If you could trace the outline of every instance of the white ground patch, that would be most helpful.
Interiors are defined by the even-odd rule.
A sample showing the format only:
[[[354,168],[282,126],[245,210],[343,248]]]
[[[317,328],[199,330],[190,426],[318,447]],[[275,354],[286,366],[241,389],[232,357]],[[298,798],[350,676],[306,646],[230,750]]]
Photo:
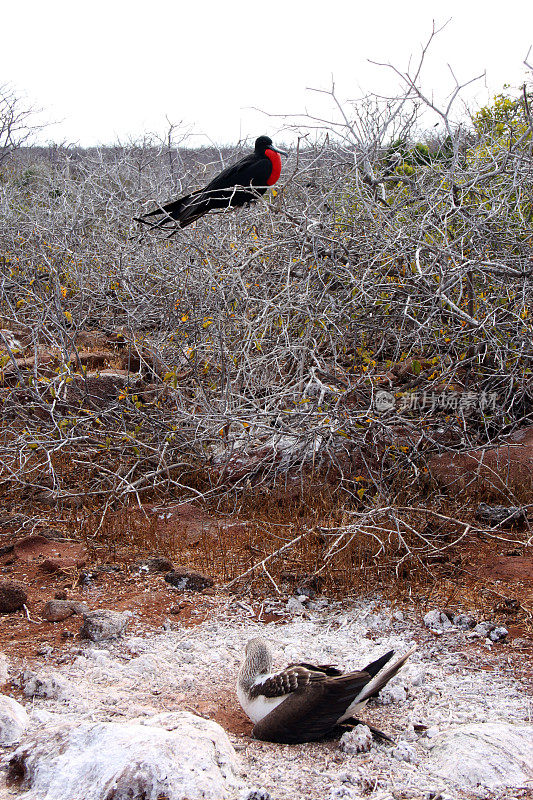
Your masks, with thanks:
[[[274,800],[318,800],[366,796],[389,800],[395,797],[426,798],[439,791],[449,798],[494,798],[510,800],[520,796],[522,777],[524,790],[533,786],[533,770],[521,756],[520,765],[513,762],[513,753],[501,748],[483,768],[483,747],[477,752],[475,784],[449,769],[449,756],[455,746],[457,760],[472,747],[459,737],[446,747],[446,732],[453,733],[459,726],[484,723],[512,725],[511,731],[532,732],[528,696],[508,672],[482,669],[478,657],[459,649],[467,642],[465,632],[453,631],[434,639],[413,612],[413,625],[374,602],[318,604],[284,624],[254,622],[244,602],[212,598],[213,610],[208,621],[194,628],[179,628],[146,633],[140,630],[116,642],[75,644],[73,658],[60,664],[53,653],[41,669],[46,682],[55,673],[63,691],[43,696],[38,694],[25,703],[34,727],[65,721],[71,723],[124,722],[182,708],[189,709],[199,700],[209,701],[213,708],[226,693],[236,705],[235,680],[246,640],[261,635],[272,642],[276,667],[299,660],[336,664],[347,669],[359,669],[391,648],[402,654],[418,639],[422,644],[388,686],[382,701],[368,707],[363,718],[395,738],[396,746],[374,741],[369,752],[361,754],[344,752],[336,741],[289,746],[261,742],[231,734],[230,739],[237,751],[245,787],[264,787]],[[439,741],[448,761],[448,768],[437,758]],[[18,792],[3,789],[0,797],[16,797]],[[500,783],[493,778],[498,769],[503,777]],[[46,800],[71,800],[50,795]],[[513,775],[506,788],[505,774]]]

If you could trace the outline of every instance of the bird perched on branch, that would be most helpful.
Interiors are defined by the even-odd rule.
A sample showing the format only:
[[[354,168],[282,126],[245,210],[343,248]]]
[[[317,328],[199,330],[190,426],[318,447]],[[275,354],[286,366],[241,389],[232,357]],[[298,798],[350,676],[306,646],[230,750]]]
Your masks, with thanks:
[[[175,220],[181,228],[185,227],[211,211],[217,209],[242,206],[255,200],[266,191],[267,187],[274,185],[279,178],[281,170],[281,155],[288,155],[284,151],[278,150],[274,147],[271,139],[265,135],[256,139],[254,152],[240,160],[235,164],[225,169],[204,188],[193,192],[139,217],[137,221],[155,228],[162,227],[167,223]],[[162,219],[150,219],[159,215]]]
[[[390,651],[365,667],[362,671],[344,672],[330,665],[291,664],[278,673],[272,672],[272,655],[268,643],[262,638],[254,638],[247,643],[244,658],[237,680],[237,696],[244,711],[254,723],[253,733],[256,739],[286,743],[297,743],[315,740],[342,729],[342,724],[351,723],[351,727],[361,722],[354,717],[364,708],[370,698],[374,697],[399,670],[416,648],[414,647],[392,664],[388,664],[394,653]],[[390,741],[389,737],[372,727],[371,732]]]

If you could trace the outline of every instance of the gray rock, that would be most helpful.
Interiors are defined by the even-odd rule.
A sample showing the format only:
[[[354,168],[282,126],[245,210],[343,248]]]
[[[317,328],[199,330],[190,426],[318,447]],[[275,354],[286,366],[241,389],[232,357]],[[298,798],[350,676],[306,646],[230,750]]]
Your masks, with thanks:
[[[46,621],[53,622],[61,621],[75,614],[83,614],[89,611],[86,603],[75,601],[54,599],[47,602],[44,607],[41,615]]]
[[[133,375],[126,370],[114,369],[105,369],[98,371],[89,371],[84,375],[74,375],[72,381],[64,387],[63,399],[68,403],[77,403],[84,401],[94,407],[104,408],[116,400],[118,396],[128,385],[132,386],[136,381]]]
[[[12,754],[8,766],[8,777],[33,797],[61,800],[68,798],[82,798],[86,800],[141,798],[152,800],[164,797],[168,800],[220,800],[235,796],[244,787],[238,776],[239,768],[235,752],[224,730],[215,722],[182,711],[133,720],[126,723],[96,722],[49,724],[38,729]]]
[[[441,610],[436,609],[424,614],[423,620],[425,625],[432,630],[441,632],[447,629],[451,628],[452,624],[448,616]]]
[[[490,631],[489,636],[490,640],[494,642],[498,642],[502,641],[506,638],[508,634],[508,630],[503,626],[501,627],[497,627]]]
[[[27,603],[28,596],[24,585],[18,581],[10,580],[0,580],[0,612],[5,613],[11,613],[20,609]]]
[[[51,656],[54,651],[54,647],[47,643],[40,645],[36,650],[36,654],[48,658]]]
[[[80,636],[95,642],[118,637],[123,634],[132,615],[130,611],[120,612],[104,609],[83,613],[84,622],[80,630]]]
[[[468,630],[474,628],[476,624],[475,618],[471,614],[459,613],[453,615],[452,621],[454,626],[463,630]]]
[[[489,636],[490,632],[496,628],[496,626],[494,623],[486,622],[480,622],[474,628],[470,635],[473,638],[485,638]]]
[[[196,591],[201,591],[214,585],[214,581],[210,578],[192,570],[181,568],[177,568],[163,576],[165,581],[175,587],[181,590]]]
[[[0,694],[0,745],[7,746],[17,744],[21,739],[24,732],[28,726],[30,720],[23,706],[11,697]]]
[[[491,506],[485,503],[481,503],[478,507],[475,513],[476,518],[494,527],[510,528],[523,525],[527,522],[527,511],[525,508],[513,506],[508,507],[503,505]]]
[[[507,787],[527,787],[533,779],[533,724],[486,723],[461,725],[444,732],[430,742],[430,757],[425,765],[433,773],[460,787],[490,788]]]

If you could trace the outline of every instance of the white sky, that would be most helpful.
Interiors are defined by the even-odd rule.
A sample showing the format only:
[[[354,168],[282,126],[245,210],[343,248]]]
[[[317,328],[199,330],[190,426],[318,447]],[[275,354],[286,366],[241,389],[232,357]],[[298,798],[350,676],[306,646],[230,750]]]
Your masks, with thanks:
[[[195,134],[188,144],[235,143],[242,137],[267,133],[281,141],[291,138],[282,132],[283,121],[258,114],[253,107],[275,114],[324,111],[324,103],[305,87],[329,88],[333,74],[340,98],[355,98],[366,92],[390,92],[396,84],[391,72],[368,63],[368,58],[406,68],[410,55],[416,60],[433,24],[452,20],[433,44],[421,81],[427,91],[443,96],[454,86],[447,66],[448,62],[461,82],[486,71],[486,78],[476,83],[477,100],[484,102],[507,83],[518,87],[527,75],[523,62],[533,41],[533,1],[519,0],[491,5],[487,0],[382,0],[363,3],[352,0],[273,0],[261,3],[250,0],[105,0],[24,0],[3,5],[1,14],[0,83],[8,82],[57,124],[47,129],[40,139],[87,145],[138,139],[150,131],[163,135],[168,126],[165,117]]]

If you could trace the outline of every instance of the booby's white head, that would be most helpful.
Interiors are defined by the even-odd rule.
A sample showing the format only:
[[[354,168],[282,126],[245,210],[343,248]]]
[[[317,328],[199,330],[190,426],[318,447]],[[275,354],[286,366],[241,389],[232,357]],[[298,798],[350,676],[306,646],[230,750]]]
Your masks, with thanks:
[[[249,688],[256,680],[261,675],[271,673],[273,660],[271,651],[267,641],[261,637],[257,637],[248,641],[245,648],[244,658],[239,672],[238,683],[244,688]]]

